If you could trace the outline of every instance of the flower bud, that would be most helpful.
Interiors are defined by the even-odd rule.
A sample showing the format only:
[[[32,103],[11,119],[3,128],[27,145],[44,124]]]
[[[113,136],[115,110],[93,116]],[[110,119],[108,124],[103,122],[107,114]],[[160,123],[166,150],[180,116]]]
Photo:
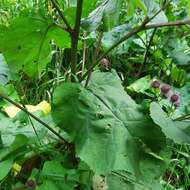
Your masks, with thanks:
[[[25,183],[27,184],[25,184],[27,188],[35,188],[36,186],[36,182],[34,180],[30,179]]]
[[[179,99],[179,95],[175,94],[173,94],[170,99],[171,102],[173,103],[178,101]]]
[[[171,89],[170,85],[165,84],[166,85],[164,85],[161,87],[161,91],[163,94],[167,94],[170,90]]]
[[[161,83],[157,80],[156,80],[152,82],[151,86],[154,88],[159,88]]]

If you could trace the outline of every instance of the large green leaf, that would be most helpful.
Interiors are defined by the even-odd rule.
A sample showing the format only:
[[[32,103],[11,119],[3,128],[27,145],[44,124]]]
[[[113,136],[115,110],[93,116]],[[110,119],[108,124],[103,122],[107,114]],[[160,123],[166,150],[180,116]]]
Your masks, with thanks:
[[[0,169],[1,167],[0,172],[0,180],[2,180],[5,176],[6,178],[6,176],[10,170],[12,166],[12,160],[8,159],[8,160],[1,161],[0,164]]]
[[[190,122],[174,121],[170,118],[167,115],[161,108],[159,104],[155,103],[151,103],[150,108],[150,114],[154,122],[161,127],[162,131],[163,131],[167,138],[171,139],[175,142],[178,143],[190,143],[190,134],[189,132]]]
[[[130,136],[124,128],[119,128],[120,123],[114,120],[110,115],[111,114],[104,105],[102,109],[101,102],[97,102],[97,99],[90,93],[78,84],[66,84],[58,88],[56,92],[54,97],[53,112],[53,117],[55,118],[55,122],[67,132],[70,136],[72,140],[76,143],[76,147],[77,155],[88,164],[90,165],[92,169],[98,172],[106,172],[110,170],[110,166],[112,168],[117,155],[119,155],[119,145],[123,144],[122,140],[122,136]],[[114,128],[114,123],[119,126],[118,128]],[[115,138],[119,140],[116,143],[114,140]],[[100,156],[102,161],[98,163],[97,160],[100,160]],[[104,119],[101,117],[105,117]],[[99,103],[100,105],[96,104]]]
[[[140,112],[137,104],[127,95],[122,86],[119,78],[115,72],[107,73],[102,73],[97,71],[92,74],[92,79],[87,90],[79,84],[67,83],[57,88],[54,94],[52,109],[52,114],[54,119],[58,126],[66,131],[70,136],[71,141],[75,142],[77,156],[87,163],[91,169],[100,174],[106,173],[112,170],[125,170],[135,174],[139,177],[141,174],[139,164],[141,162],[141,158],[146,159],[147,152],[146,154],[142,145],[140,139],[151,149],[159,153],[161,147],[165,145],[165,138],[158,127],[151,122],[145,115]]]
[[[42,18],[33,18],[35,17],[21,18],[19,17],[12,22],[3,40],[3,53],[8,64],[11,70],[17,72],[22,71],[26,72],[30,76],[38,76],[41,72],[46,66],[46,64],[50,61],[51,57],[51,48],[50,41],[53,40],[61,47],[69,47],[69,37],[67,33],[50,22]]]
[[[154,125],[151,120],[147,116],[142,113],[140,106],[136,104],[134,100],[126,93],[121,83],[121,81],[116,72],[112,71],[112,73],[103,73],[97,71],[93,73],[91,82],[89,84],[89,90],[104,104],[112,111],[113,115],[119,119],[127,128],[131,134],[135,137],[141,138],[150,147],[155,151],[160,150],[159,146],[164,144],[164,137],[159,128]],[[153,146],[152,142],[156,143]]]
[[[83,0],[82,16],[82,18],[87,17],[90,12],[94,10],[92,9],[95,9],[97,1],[98,0],[90,0],[92,1],[87,0]],[[68,9],[75,9],[76,12],[77,2],[76,0],[69,0],[69,2],[64,1],[60,0],[58,0],[59,4],[59,5],[63,5],[61,6],[64,10],[64,14],[66,18],[67,17]],[[75,18],[74,16],[73,20],[73,22]]]
[[[124,0],[104,0],[96,9],[91,12],[87,18],[83,19],[81,24],[83,28],[90,32],[95,31],[102,23],[103,20],[104,27],[107,29],[110,29],[118,24],[119,15],[119,11],[114,11],[118,9],[123,1]]]
[[[145,6],[141,0],[128,0],[128,14],[129,16],[133,16],[135,13],[135,9],[138,8],[139,8],[145,12],[143,13],[147,13],[146,7]]]
[[[37,190],[60,190],[60,189],[57,184],[53,181],[49,180],[45,180],[45,182],[41,185],[38,187],[37,186]]]
[[[43,183],[40,187],[41,190],[42,186],[45,190],[46,189],[45,187],[47,183],[51,184],[53,189],[54,184],[56,188],[61,190],[63,186],[65,190],[74,189],[74,185],[75,187],[78,180],[78,172],[77,174],[76,170],[68,170],[64,168],[60,161],[56,160],[51,160],[53,161],[47,161],[45,162],[41,173],[41,177],[43,178]]]
[[[5,85],[8,81],[10,74],[8,66],[6,63],[4,58],[2,54],[0,54],[0,85]]]
[[[162,9],[158,6],[160,5],[158,4],[153,0],[141,0],[144,4],[147,10],[149,16],[153,16],[154,15],[158,12],[159,12],[159,10],[160,12],[151,22],[151,23],[155,23],[166,22],[168,21],[167,17],[164,12],[165,11],[161,11],[160,10]]]
[[[46,128],[33,119],[31,119],[36,131],[38,135],[38,137],[38,138],[36,137],[36,135],[32,125],[28,119],[28,115],[24,115],[26,121],[23,122],[23,123],[18,120],[17,120],[17,118],[13,118],[17,121],[14,122],[9,118],[2,118],[0,121],[0,128],[3,144],[5,147],[9,147],[12,143],[14,144],[15,137],[18,138],[17,136],[19,135],[23,142],[24,144],[24,137],[22,140],[22,135],[31,139],[29,140],[33,143],[37,140],[37,142],[39,137],[40,140],[42,140],[45,138],[46,138],[48,132]],[[41,117],[42,120],[44,120],[44,122],[50,122],[48,118],[46,117],[43,118]],[[22,120],[23,115],[20,115],[20,119],[18,115],[18,118],[18,119]],[[18,114],[24,114],[22,112]],[[34,113],[35,115],[37,114],[35,113]]]
[[[54,177],[59,177],[64,179],[66,173],[65,169],[61,166],[60,162],[59,162],[55,160],[53,161],[46,161],[43,167],[42,174],[44,176],[51,177],[49,178]]]
[[[173,59],[176,64],[181,65],[188,65],[190,62],[190,55],[188,51],[189,47],[188,43],[185,38],[179,38],[175,36],[175,37],[170,35],[166,38],[165,39],[164,48],[172,59]]]
[[[131,28],[132,27],[128,24],[122,24],[124,25],[117,26],[113,28],[113,29],[109,31],[104,33],[102,40],[102,46],[107,49],[109,48],[118,41],[124,36],[128,33]],[[114,50],[112,52],[116,54],[125,54],[128,50],[133,39],[134,38],[130,38],[130,39],[122,43]]]
[[[7,27],[3,26],[5,25],[0,25],[0,40],[1,38],[0,43],[0,52],[1,54],[3,43],[3,39],[7,31]]]
[[[141,78],[137,80],[127,87],[127,89],[131,91],[132,92],[140,93],[148,95],[150,94],[146,91],[149,89],[150,89],[151,83],[151,79],[149,75],[146,76]]]
[[[189,91],[190,87],[190,83],[186,83],[186,85],[181,88],[175,88],[175,91],[180,94],[180,107],[177,109],[176,109],[174,117],[181,117],[179,116],[190,114],[190,96]]]

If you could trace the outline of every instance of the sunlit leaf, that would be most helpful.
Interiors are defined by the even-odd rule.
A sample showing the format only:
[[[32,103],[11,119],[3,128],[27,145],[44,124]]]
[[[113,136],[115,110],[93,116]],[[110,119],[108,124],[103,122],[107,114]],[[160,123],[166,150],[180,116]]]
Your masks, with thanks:
[[[3,40],[3,53],[11,71],[17,72],[22,71],[26,72],[30,76],[35,77],[39,75],[46,66],[49,61],[50,61],[51,57],[51,47],[50,43],[52,39],[54,41],[61,47],[69,47],[70,42],[69,41],[69,37],[67,33],[50,22],[42,18],[33,18],[35,17],[21,18],[19,17],[12,22]]]

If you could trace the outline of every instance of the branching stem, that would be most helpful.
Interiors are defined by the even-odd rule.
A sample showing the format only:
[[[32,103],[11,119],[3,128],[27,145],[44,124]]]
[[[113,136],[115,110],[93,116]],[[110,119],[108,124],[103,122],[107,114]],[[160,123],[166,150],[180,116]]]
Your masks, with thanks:
[[[110,47],[97,61],[94,65],[90,67],[88,71],[84,74],[80,81],[84,80],[93,69],[96,65],[98,65],[101,59],[103,58],[115,48],[123,42],[141,31],[151,29],[163,27],[171,27],[185,25],[190,25],[190,20],[182,20],[169,22],[165,22],[156,24],[146,24],[151,20],[147,19],[149,20],[146,20],[139,26],[135,28],[134,28],[127,34],[117,42]]]
[[[148,17],[147,16],[140,26],[133,29],[122,38],[110,47],[107,51],[103,53],[104,54],[100,56],[94,64],[90,66],[90,67],[83,76],[80,81],[84,80],[86,77],[87,76],[88,76],[91,71],[92,73],[93,68],[97,65],[98,65],[101,60],[109,53],[120,44],[132,36],[143,30],[145,26],[149,21]]]

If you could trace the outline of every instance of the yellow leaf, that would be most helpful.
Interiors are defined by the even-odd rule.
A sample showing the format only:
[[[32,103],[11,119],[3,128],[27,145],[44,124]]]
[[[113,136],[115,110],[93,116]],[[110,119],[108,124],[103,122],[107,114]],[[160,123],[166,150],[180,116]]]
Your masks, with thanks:
[[[49,103],[47,101],[43,101],[41,102],[37,105],[36,106],[32,105],[25,105],[26,109],[30,112],[34,112],[42,110],[41,111],[46,115],[51,111],[51,107]],[[16,116],[17,114],[17,113],[21,111],[20,109],[13,105],[5,108],[4,109],[5,113],[10,117],[12,118]]]
[[[15,162],[14,163],[12,167],[14,174],[15,177],[21,170],[23,168],[18,164]]]
[[[16,114],[21,110],[13,105],[5,108],[4,109],[4,110],[8,116],[12,118],[16,116]]]

